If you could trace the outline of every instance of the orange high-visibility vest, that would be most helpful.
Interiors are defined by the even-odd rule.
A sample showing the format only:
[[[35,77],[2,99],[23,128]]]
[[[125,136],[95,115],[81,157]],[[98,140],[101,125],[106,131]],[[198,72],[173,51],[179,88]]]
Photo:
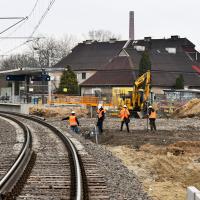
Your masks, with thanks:
[[[98,116],[98,118],[100,118],[104,115],[102,113],[106,111],[102,110],[100,111],[101,110],[97,110]]]
[[[156,119],[157,116],[156,111],[152,111],[150,114],[149,118],[154,119]]]
[[[120,115],[121,119],[128,118],[130,114],[128,110],[128,109],[123,108],[120,112]]]
[[[76,126],[77,125],[76,116],[70,116],[69,119],[70,126]]]

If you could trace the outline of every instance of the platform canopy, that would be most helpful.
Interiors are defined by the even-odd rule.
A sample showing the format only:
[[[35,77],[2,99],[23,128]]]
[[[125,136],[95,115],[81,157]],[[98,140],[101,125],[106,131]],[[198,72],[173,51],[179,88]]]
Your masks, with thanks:
[[[50,72],[63,71],[67,69],[63,68],[18,68],[16,69],[6,70],[0,71],[0,75],[28,75],[42,72],[43,71],[48,72],[46,73]]]

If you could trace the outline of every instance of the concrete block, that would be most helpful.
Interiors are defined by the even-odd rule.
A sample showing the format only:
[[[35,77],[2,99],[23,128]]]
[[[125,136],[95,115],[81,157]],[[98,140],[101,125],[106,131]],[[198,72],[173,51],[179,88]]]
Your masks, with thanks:
[[[33,104],[21,104],[20,107],[20,113],[25,114],[29,114],[29,108],[33,106]]]
[[[196,197],[196,193],[199,193],[200,191],[198,189],[193,186],[189,186],[187,189],[187,200],[198,200],[194,197]]]
[[[199,190],[196,194],[195,192],[195,200],[200,200],[200,192]]]

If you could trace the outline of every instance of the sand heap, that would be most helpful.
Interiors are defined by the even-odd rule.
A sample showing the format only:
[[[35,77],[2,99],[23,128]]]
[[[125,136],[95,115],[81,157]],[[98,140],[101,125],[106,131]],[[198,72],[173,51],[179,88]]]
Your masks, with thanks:
[[[193,99],[191,100],[184,105],[177,109],[176,109],[172,115],[172,117],[178,118],[193,117],[200,117],[200,99]]]
[[[49,117],[65,117],[69,116],[72,110],[75,111],[77,116],[80,117],[87,117],[88,113],[88,109],[80,107],[48,107],[36,106],[34,106],[30,108],[29,112],[30,114],[39,116],[48,118]]]

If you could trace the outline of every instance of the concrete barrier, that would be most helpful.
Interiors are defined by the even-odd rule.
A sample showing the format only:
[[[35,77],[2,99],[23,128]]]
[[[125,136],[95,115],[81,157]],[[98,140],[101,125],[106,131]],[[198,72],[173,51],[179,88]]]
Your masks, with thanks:
[[[29,108],[34,105],[30,104],[20,104],[4,103],[0,103],[0,111],[5,111],[16,112],[24,114],[29,114]]]
[[[200,200],[200,191],[196,188],[193,186],[191,186],[187,188],[187,200]]]

